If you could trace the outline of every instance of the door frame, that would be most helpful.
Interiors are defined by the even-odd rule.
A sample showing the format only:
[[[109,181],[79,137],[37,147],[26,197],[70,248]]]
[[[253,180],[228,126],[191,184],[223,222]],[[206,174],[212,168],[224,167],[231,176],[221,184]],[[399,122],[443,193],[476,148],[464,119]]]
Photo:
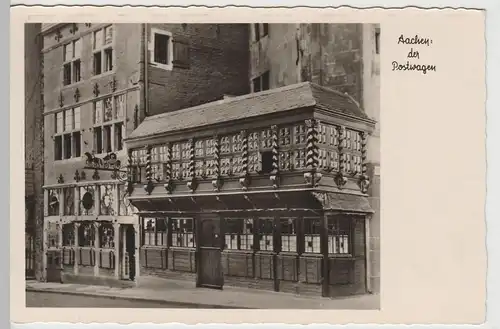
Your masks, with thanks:
[[[223,226],[223,217],[212,214],[200,214],[194,217],[195,227],[196,235],[195,233],[196,245],[196,287],[202,287],[207,288],[218,289],[222,290],[224,285],[224,275],[222,265],[222,251],[225,243]],[[202,273],[203,269],[202,254],[201,250],[210,250],[214,252],[218,252],[220,264],[220,274],[216,281],[221,283],[218,285],[207,284],[202,282]],[[219,221],[219,231],[218,233],[220,237],[218,246],[202,246],[203,242],[202,233],[203,221]]]

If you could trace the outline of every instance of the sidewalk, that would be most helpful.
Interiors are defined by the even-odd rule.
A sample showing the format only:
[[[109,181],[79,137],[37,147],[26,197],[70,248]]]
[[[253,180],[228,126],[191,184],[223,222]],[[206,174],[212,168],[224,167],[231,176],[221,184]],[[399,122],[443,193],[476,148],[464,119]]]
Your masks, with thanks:
[[[99,297],[116,298],[141,301],[150,301],[168,304],[175,304],[181,306],[201,308],[235,308],[260,309],[379,309],[379,295],[367,295],[333,299],[317,297],[296,296],[292,294],[263,291],[257,291],[253,289],[226,287],[222,291],[213,289],[197,288],[189,282],[172,280],[167,289],[160,290],[141,288],[116,288],[104,286],[94,286],[75,284],[50,283],[31,281],[26,281],[26,291]]]

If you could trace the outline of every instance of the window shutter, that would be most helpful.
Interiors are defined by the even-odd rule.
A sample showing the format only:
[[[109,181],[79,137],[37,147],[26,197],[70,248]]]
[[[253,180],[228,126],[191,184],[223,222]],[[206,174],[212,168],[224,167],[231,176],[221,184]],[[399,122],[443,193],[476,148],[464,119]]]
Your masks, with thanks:
[[[174,39],[173,42],[173,62],[172,62],[174,67],[187,68],[189,68],[190,64],[190,51],[189,44],[187,41],[176,39]]]

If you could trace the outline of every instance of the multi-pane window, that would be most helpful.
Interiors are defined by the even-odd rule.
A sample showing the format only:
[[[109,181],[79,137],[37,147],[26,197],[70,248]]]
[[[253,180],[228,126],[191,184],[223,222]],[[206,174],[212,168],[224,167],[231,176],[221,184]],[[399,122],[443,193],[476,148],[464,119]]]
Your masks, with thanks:
[[[84,222],[82,223],[81,223],[78,229],[78,242],[80,247],[94,247],[95,245],[95,228],[92,222]]]
[[[63,85],[69,85],[73,83],[79,82],[81,79],[81,50],[82,44],[81,39],[78,39],[64,45],[63,48]]]
[[[292,151],[283,151],[279,152],[279,166],[280,170],[285,171],[287,171],[292,169],[292,161],[294,152]]]
[[[206,178],[212,176],[215,170],[215,161],[213,160],[214,150],[214,143],[213,139],[201,139],[195,141],[195,173],[196,177]]]
[[[168,246],[167,229],[167,218],[144,218],[143,223],[143,230],[144,234],[143,239],[143,245],[150,246]]]
[[[303,218],[304,236],[304,253],[321,253],[320,246],[321,220],[318,218]]]
[[[81,142],[80,119],[80,107],[76,107],[55,113],[54,154],[54,159],[59,160],[80,157],[81,155]]]
[[[111,216],[116,215],[116,207],[115,203],[116,195],[116,185],[112,184],[100,185],[100,215],[106,215]]]
[[[48,216],[56,216],[60,215],[59,202],[59,190],[57,189],[52,189],[48,191]]]
[[[345,169],[348,173],[355,174],[360,174],[361,172],[362,161],[361,156],[362,147],[361,134],[360,132],[349,129],[346,129],[345,162]]]
[[[141,182],[143,177],[142,177],[144,170],[142,170],[142,167],[144,167],[146,163],[147,154],[147,150],[144,148],[140,149],[136,149],[132,151],[132,167],[131,169],[134,183],[135,182]]]
[[[220,163],[220,172],[222,176],[228,176],[240,174],[242,173],[242,164],[243,160],[241,156],[242,145],[242,141],[241,134],[232,134],[234,135],[222,136],[220,140],[220,150],[221,154]]]
[[[171,223],[172,230],[172,247],[182,247],[193,248],[196,246],[194,234],[194,220],[191,218],[171,218],[172,224]]]
[[[351,225],[351,221],[337,217],[333,217],[328,219],[328,254],[347,254],[351,253],[350,247]]]
[[[63,189],[64,199],[64,215],[74,215],[75,213],[75,202],[74,204],[75,198],[75,193],[74,187],[67,187]]]
[[[99,228],[99,242],[100,246],[98,247],[103,248],[112,249],[115,247],[114,236],[114,228],[112,224],[110,223],[102,223]]]
[[[67,224],[63,224],[62,227],[62,234],[63,238],[62,245],[65,246],[74,246],[75,242],[74,227],[75,226],[71,223]]]
[[[348,254],[352,251],[350,249],[351,227],[351,222],[347,219],[336,217],[330,217],[328,220],[328,230],[327,234],[328,242],[328,254]],[[304,253],[321,253],[320,246],[321,218],[304,218]]]
[[[233,250],[253,250],[253,236],[254,228],[253,219],[249,218],[245,219],[237,218],[230,218],[226,220],[225,227],[225,248]]]
[[[296,222],[296,218],[280,218],[281,241],[281,251],[286,252],[297,252],[297,239]]]
[[[153,63],[161,64],[161,66],[172,66],[173,55],[172,34],[169,32],[164,31],[154,30],[152,34],[154,48],[152,53],[153,57]]]
[[[116,152],[123,149],[123,140],[125,127],[124,123],[126,103],[125,102],[125,95],[123,94],[112,97],[108,97],[94,102],[93,117],[94,129],[93,127],[94,141],[94,153],[98,154],[105,153]]]
[[[259,247],[261,251],[273,251],[273,233],[274,229],[273,218],[260,218],[259,221],[258,240],[259,238]]]
[[[80,211],[80,215],[86,215],[86,216],[95,214],[95,186],[93,185],[89,185],[85,186],[81,186],[80,189],[80,203],[79,207]]]
[[[93,71],[94,75],[99,75],[106,72],[113,70],[113,62],[114,58],[113,51],[113,25],[108,26],[93,32]]]

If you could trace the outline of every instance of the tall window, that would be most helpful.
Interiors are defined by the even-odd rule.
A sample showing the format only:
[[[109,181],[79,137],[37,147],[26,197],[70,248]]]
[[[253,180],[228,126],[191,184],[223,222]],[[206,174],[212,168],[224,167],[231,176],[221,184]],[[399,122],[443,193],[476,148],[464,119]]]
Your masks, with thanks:
[[[259,241],[259,247],[261,251],[273,251],[273,226],[274,228],[273,222],[274,218],[260,218],[259,221],[259,229],[258,233]]]
[[[67,224],[63,224],[62,226],[62,230],[63,240],[62,242],[63,246],[74,246],[75,242],[74,229],[74,225],[71,223]]]
[[[75,107],[77,108],[68,109],[55,114],[54,154],[54,159],[57,160],[67,159],[81,156],[81,142],[80,119],[80,107]]]
[[[167,218],[144,218],[143,225],[143,230],[144,234],[143,239],[143,245],[148,246],[167,246],[168,241],[167,236]]]
[[[195,243],[194,232],[194,223],[192,218],[172,218],[172,247],[182,247],[193,248],[197,245]]]
[[[99,75],[106,72],[114,70],[113,69],[113,25],[108,26],[98,30],[93,33],[93,71],[94,75]]]
[[[157,67],[168,70],[170,70],[174,67],[189,68],[190,62],[190,49],[188,41],[177,38],[174,39],[171,32],[157,29],[151,29],[151,60],[152,64]]]
[[[80,227],[78,229],[78,234],[79,234],[78,238],[79,246],[82,247],[94,247],[95,243],[95,229],[93,223],[81,223]]]
[[[270,83],[269,79],[270,79],[269,75],[269,71],[268,71],[257,77],[252,80],[253,90],[253,92],[258,92],[268,90],[270,89]]]
[[[104,99],[94,102],[94,111],[93,118],[94,126],[93,130],[94,134],[94,141],[93,147],[95,154],[115,152],[123,150],[124,123],[125,111],[126,107],[125,94],[116,96],[104,98]]]
[[[297,241],[296,222],[296,218],[280,218],[281,241],[281,251],[286,252],[297,252]]]
[[[63,69],[63,85],[69,85],[73,83],[79,82],[81,79],[81,39],[77,39],[63,46],[63,56],[64,60]]]
[[[343,254],[348,254],[351,252],[350,245],[352,235],[351,231],[351,222],[348,218],[330,217],[328,220],[328,253],[336,255]],[[306,253],[321,253],[320,244],[321,218],[304,218],[304,244],[305,242],[304,251]]]
[[[233,250],[253,250],[253,236],[254,228],[253,219],[236,219],[232,218],[226,220],[225,227],[225,248]]]
[[[112,224],[110,223],[104,223],[100,225],[99,230],[99,238],[100,248],[112,249],[115,247],[114,238],[114,228]]]

